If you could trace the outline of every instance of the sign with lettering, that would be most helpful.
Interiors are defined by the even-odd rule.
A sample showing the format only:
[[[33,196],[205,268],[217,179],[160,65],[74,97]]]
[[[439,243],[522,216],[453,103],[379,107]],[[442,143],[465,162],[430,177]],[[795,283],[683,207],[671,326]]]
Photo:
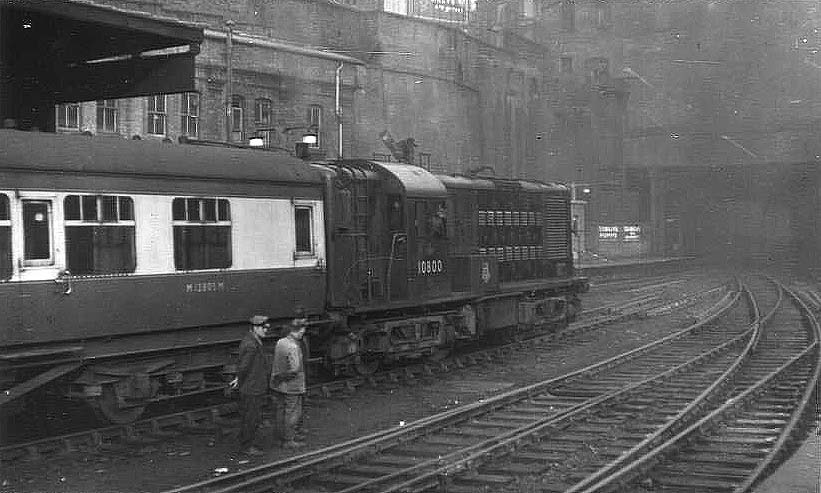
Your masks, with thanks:
[[[207,282],[187,283],[185,286],[185,293],[196,293],[219,292],[225,292],[225,283],[221,281],[217,282]]]
[[[485,261],[482,262],[480,277],[481,276],[482,283],[487,284],[491,279],[491,274],[490,269],[489,262]]]
[[[444,272],[444,264],[443,260],[439,259],[427,259],[423,260],[419,260],[417,263],[417,275],[433,275],[440,274]]]

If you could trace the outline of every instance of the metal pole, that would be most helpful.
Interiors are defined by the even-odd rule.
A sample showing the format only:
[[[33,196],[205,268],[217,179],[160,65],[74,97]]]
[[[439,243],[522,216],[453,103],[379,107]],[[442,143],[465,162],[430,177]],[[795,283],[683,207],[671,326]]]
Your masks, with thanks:
[[[341,74],[343,67],[343,62],[340,61],[336,70],[335,79],[335,115],[337,124],[338,138],[338,159],[343,159],[343,127],[342,118],[341,95]]]
[[[232,125],[233,80],[233,66],[232,62],[233,56],[233,27],[235,23],[231,20],[226,20],[227,29],[226,46],[226,65],[227,69],[226,92],[226,142],[230,142],[232,137],[233,130]]]

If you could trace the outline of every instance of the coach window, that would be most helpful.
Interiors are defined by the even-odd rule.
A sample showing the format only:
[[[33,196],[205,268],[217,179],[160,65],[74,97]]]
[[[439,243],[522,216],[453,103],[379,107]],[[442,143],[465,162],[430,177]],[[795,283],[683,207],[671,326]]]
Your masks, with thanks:
[[[231,246],[231,228],[230,205],[227,199],[205,198],[174,198],[172,205],[172,211],[174,231],[174,260],[176,270],[198,270],[228,268],[232,265]]]
[[[295,206],[294,210],[295,218],[295,257],[309,257],[314,255],[312,236],[312,216],[313,208],[309,206]]]
[[[51,214],[51,202],[46,200],[22,200],[22,207],[24,242],[24,266],[41,266],[53,264],[52,250]]]
[[[10,207],[8,197],[4,194],[0,194],[0,280],[9,279],[13,273],[12,264],[11,237]]]
[[[66,251],[67,269],[74,275],[92,275],[113,274],[134,272],[136,266],[134,209],[132,199],[128,197],[105,195],[69,195],[64,200],[64,213],[66,237]]]

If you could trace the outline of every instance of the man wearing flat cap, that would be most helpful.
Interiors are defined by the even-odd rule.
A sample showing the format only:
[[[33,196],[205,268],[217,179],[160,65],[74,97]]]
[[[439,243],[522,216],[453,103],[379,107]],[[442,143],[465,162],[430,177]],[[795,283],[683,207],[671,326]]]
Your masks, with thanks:
[[[294,318],[289,326],[287,335],[279,340],[276,345],[270,382],[277,404],[277,427],[282,432],[283,448],[297,448],[304,445],[303,410],[303,402],[306,391],[306,386],[304,364],[304,356],[301,342],[306,331],[307,321],[303,318]]]
[[[264,453],[253,445],[257,430],[262,420],[262,409],[267,397],[270,368],[269,357],[264,351],[262,340],[270,326],[268,317],[263,315],[256,315],[250,318],[250,329],[240,344],[236,379],[231,383],[234,388],[239,388],[240,400],[241,425],[238,439],[242,451],[250,455],[261,455]]]

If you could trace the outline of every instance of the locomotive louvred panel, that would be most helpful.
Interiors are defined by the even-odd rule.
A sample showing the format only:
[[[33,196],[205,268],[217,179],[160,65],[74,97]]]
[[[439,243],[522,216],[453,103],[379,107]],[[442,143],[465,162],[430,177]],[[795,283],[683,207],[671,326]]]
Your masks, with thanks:
[[[547,219],[545,227],[546,234],[545,243],[545,258],[550,259],[564,259],[568,256],[569,246],[569,202],[562,196],[550,196],[545,199],[545,212]]]

